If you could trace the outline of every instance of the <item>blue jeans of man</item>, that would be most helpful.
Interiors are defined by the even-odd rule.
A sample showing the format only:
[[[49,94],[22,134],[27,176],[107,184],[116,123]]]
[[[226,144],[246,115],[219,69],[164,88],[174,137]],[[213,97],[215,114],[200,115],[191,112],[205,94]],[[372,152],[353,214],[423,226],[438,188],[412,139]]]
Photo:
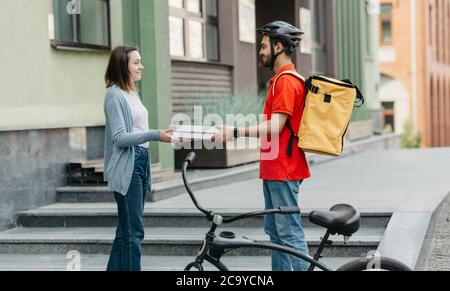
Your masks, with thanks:
[[[304,232],[301,225],[301,216],[297,214],[281,215],[283,214],[272,214],[265,217],[265,232],[269,236],[272,243],[279,244],[284,246],[293,248],[308,255],[308,247],[305,238]],[[266,209],[275,209],[279,207],[298,207],[298,199],[299,187],[303,181],[268,181],[264,180],[263,185]],[[310,263],[292,256],[276,251],[272,251],[272,271],[307,271],[309,267]]]
[[[141,244],[144,238],[144,225],[143,218],[145,201],[150,179],[148,176],[148,168],[150,164],[150,159],[148,149],[136,146],[135,149],[135,164],[130,187],[126,196],[124,196],[118,193],[114,193],[115,198],[118,208],[118,212],[119,220],[107,268],[107,271],[141,271]]]

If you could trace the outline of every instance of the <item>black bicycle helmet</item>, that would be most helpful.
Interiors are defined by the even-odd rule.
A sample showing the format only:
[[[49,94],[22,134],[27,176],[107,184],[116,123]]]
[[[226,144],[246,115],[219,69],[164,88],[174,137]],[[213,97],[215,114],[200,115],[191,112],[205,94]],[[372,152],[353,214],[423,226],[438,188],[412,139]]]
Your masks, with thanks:
[[[293,48],[297,47],[302,39],[301,40],[301,36],[305,33],[302,30],[286,22],[282,21],[274,21],[263,26],[257,29],[257,32],[262,35],[266,35],[272,38],[284,41],[286,45]]]
[[[291,55],[294,51],[295,48],[299,45],[301,41],[301,37],[304,33],[302,30],[286,22],[282,21],[274,21],[256,29],[258,33],[265,36],[265,35],[269,36],[270,40],[272,55],[270,66],[272,71],[276,60],[280,53],[274,54],[274,48],[276,42],[281,42],[285,46],[283,50],[287,52]]]

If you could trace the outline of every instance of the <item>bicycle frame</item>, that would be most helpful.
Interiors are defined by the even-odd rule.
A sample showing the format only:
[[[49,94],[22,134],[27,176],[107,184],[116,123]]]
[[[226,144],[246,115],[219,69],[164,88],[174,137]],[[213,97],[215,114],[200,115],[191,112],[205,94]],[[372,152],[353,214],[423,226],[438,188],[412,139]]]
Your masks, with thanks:
[[[328,234],[323,238],[315,257],[313,258],[292,248],[279,245],[266,241],[262,241],[252,240],[244,237],[232,238],[225,238],[215,235],[215,230],[217,225],[213,224],[210,231],[207,233],[200,251],[196,258],[196,262],[191,264],[191,268],[195,266],[202,271],[203,269],[203,262],[206,261],[210,263],[221,271],[230,271],[221,261],[222,258],[227,252],[241,248],[255,248],[279,251],[306,261],[311,264],[309,271],[313,271],[316,267],[324,271],[334,271],[324,264],[318,261],[319,258],[324,246],[328,240]]]
[[[313,271],[316,267],[324,271],[334,271],[319,261],[322,252],[326,244],[330,243],[329,239],[330,234],[328,231],[323,238],[314,258],[308,255],[291,248],[265,241],[259,241],[253,240],[243,237],[236,238],[233,233],[223,232],[217,237],[215,233],[218,226],[224,223],[230,223],[239,220],[256,216],[278,213],[279,214],[291,214],[296,213],[300,214],[300,209],[297,207],[290,207],[258,211],[244,214],[229,218],[225,218],[203,208],[196,199],[187,181],[186,174],[188,166],[193,163],[195,157],[195,153],[190,153],[183,164],[182,169],[182,175],[185,186],[194,204],[199,210],[205,214],[208,220],[213,222],[211,227],[204,240],[202,247],[197,256],[195,261],[187,266],[185,270],[190,270],[193,266],[203,272],[203,262],[207,261],[221,271],[229,271],[227,267],[220,261],[223,256],[227,252],[241,248],[256,248],[277,251],[285,253],[306,261],[310,263],[309,271]],[[222,236],[230,235],[228,238]]]

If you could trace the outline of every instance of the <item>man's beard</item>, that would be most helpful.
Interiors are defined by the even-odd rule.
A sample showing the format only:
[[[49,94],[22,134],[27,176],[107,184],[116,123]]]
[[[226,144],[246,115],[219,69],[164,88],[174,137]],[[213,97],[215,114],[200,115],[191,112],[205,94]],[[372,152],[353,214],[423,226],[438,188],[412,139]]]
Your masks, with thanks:
[[[260,56],[261,62],[263,65],[263,67],[270,68],[271,66],[271,57]]]

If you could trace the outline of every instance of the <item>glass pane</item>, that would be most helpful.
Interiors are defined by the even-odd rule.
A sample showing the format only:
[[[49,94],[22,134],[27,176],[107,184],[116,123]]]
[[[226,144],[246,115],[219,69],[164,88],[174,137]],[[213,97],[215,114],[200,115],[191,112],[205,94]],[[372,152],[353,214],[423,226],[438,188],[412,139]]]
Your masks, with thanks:
[[[207,15],[214,17],[217,17],[218,15],[218,0],[206,0],[206,9]]]
[[[391,22],[389,21],[383,21],[382,24],[382,39],[383,43],[390,43],[392,39],[392,31]]]
[[[66,7],[70,0],[53,0],[53,7],[54,19],[53,17],[54,23],[54,28],[53,35],[55,40],[66,41],[70,41],[70,42],[74,41],[74,35],[73,31],[74,23],[74,16],[68,13]]]
[[[188,0],[187,5],[187,10],[191,12],[197,13],[201,13],[201,4],[200,0]]]
[[[91,0],[87,1],[81,1],[82,8],[80,16],[80,22],[81,38],[80,42],[86,44],[92,44],[96,45],[107,46],[109,41],[108,40],[107,5],[104,0]]]
[[[191,20],[190,22],[189,20],[189,42],[190,56],[194,58],[202,58],[204,57],[203,46],[203,26],[201,22]]]
[[[391,14],[392,9],[392,5],[390,4],[382,4],[381,7],[381,15],[387,15]]]
[[[183,19],[181,18],[171,16],[169,17],[170,39],[170,52],[172,56],[183,56],[185,55],[184,44],[184,26]]]
[[[218,43],[218,30],[216,26],[210,25],[209,24],[206,26],[207,40],[207,58],[210,60],[219,60]]]
[[[178,8],[183,8],[183,0],[169,0],[169,6],[175,7]]]

